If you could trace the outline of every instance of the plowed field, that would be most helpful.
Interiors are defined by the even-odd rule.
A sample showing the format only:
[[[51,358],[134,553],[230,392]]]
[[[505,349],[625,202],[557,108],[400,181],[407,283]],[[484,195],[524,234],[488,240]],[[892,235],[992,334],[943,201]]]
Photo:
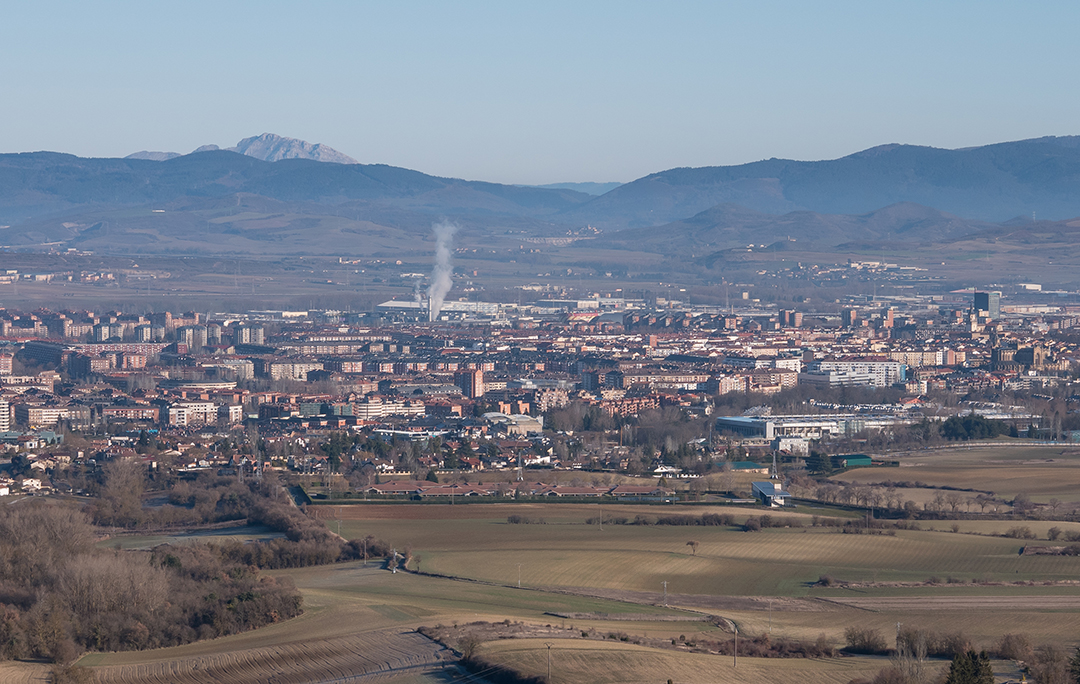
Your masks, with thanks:
[[[272,681],[283,684],[305,684],[319,682],[369,681],[376,675],[390,675],[440,666],[445,649],[416,632],[387,632],[368,633],[333,639],[326,639],[197,656],[173,660],[93,668],[99,684],[202,684],[206,682],[237,684]]]

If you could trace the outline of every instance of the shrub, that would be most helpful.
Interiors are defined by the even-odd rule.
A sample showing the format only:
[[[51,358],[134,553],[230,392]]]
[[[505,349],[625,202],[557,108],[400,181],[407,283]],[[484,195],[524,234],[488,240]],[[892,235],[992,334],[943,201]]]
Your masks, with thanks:
[[[851,653],[864,654],[885,654],[888,650],[888,645],[880,631],[870,628],[849,627],[845,630],[846,650]]]
[[[944,657],[952,656],[955,657],[970,652],[974,648],[970,639],[961,632],[942,635],[934,650],[930,654],[935,656]]]
[[[514,514],[507,517],[507,524],[546,524],[545,520],[541,518],[530,518],[530,517],[517,514]]]
[[[1030,540],[1037,538],[1029,527],[1025,526],[1018,526],[1011,528],[1005,532],[1004,536],[1009,538]]]
[[[997,643],[994,649],[994,655],[1000,658],[1007,659],[1028,661],[1034,653],[1034,649],[1033,645],[1028,637],[1022,634],[1009,633],[1002,636]]]

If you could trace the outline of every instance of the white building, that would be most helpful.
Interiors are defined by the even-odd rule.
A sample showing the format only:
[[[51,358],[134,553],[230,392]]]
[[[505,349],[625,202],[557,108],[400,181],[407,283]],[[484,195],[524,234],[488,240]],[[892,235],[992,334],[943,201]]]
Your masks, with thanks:
[[[182,402],[169,406],[167,414],[167,424],[178,426],[203,425],[216,423],[218,416],[218,406],[211,402]]]
[[[716,419],[716,432],[731,432],[745,437],[762,438],[770,442],[783,437],[798,437],[814,440],[827,436],[837,436],[852,435],[867,429],[881,429],[915,422],[914,417],[895,415],[832,414],[788,416],[766,416],[756,417],[734,416],[720,417]]]
[[[905,380],[906,370],[905,366],[898,361],[865,359],[852,359],[850,360],[821,360],[811,363],[808,367],[809,375],[816,373],[835,373],[856,374],[850,377],[868,377],[870,386],[887,387]],[[804,380],[800,376],[800,384]]]

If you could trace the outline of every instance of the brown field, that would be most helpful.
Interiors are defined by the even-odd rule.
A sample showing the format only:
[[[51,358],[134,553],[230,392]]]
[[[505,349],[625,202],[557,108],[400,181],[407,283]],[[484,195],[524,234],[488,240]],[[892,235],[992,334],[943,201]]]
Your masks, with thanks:
[[[1080,449],[1073,447],[1023,446],[1007,443],[1000,447],[955,448],[914,452],[898,455],[900,468],[860,468],[835,476],[835,480],[843,482],[873,483],[887,480],[921,482],[934,487],[947,486],[993,491],[997,496],[1010,499],[1020,492],[1025,493],[1037,502],[1045,503],[1054,498],[1070,503],[1080,503]],[[964,496],[975,496],[976,492],[963,492]]]
[[[1080,595],[1032,596],[944,596],[938,595],[929,600],[925,597],[907,597],[833,598],[827,600],[841,604],[874,611],[904,611],[913,612],[979,610],[988,610],[1005,612],[1026,611],[1080,610]]]
[[[514,640],[486,643],[481,650],[481,655],[500,664],[508,665],[532,675],[545,676],[547,671],[547,642],[552,644],[552,680],[564,684],[651,683],[672,680],[682,683],[716,683],[732,684],[770,682],[799,682],[803,684],[843,684],[859,677],[871,677],[887,663],[883,658],[861,657],[826,659],[777,659],[739,658],[736,667],[731,657],[705,654],[681,653],[626,644],[566,641]]]
[[[46,684],[51,681],[50,672],[53,666],[44,664],[16,662],[0,662],[0,680],[6,684]]]
[[[249,633],[157,651],[90,654],[81,660],[103,682],[167,681],[300,682],[346,681],[362,673],[365,681],[429,684],[442,680],[438,646],[409,631],[423,625],[515,621],[575,637],[584,629],[668,640],[684,635],[726,640],[730,633],[708,621],[687,621],[688,617],[714,614],[738,625],[741,634],[828,641],[840,647],[847,626],[874,628],[890,636],[898,623],[941,632],[964,632],[978,648],[991,647],[1004,632],[1024,632],[1034,641],[1072,647],[1080,628],[1080,586],[1037,584],[1080,577],[1079,558],[1018,555],[1022,540],[930,530],[897,532],[896,536],[839,534],[825,528],[787,527],[748,533],[726,527],[585,525],[600,512],[597,504],[496,504],[460,505],[379,504],[308,507],[349,539],[371,533],[414,554],[414,567],[467,579],[387,572],[373,561],[273,572],[292,577],[306,598],[303,616]],[[715,682],[766,681],[845,682],[881,668],[880,658],[842,658],[824,660],[744,659],[735,673],[721,656],[649,649],[624,643],[558,637],[560,682],[655,681]],[[491,658],[541,675],[547,648],[522,638],[485,643],[482,651]],[[604,505],[605,516],[732,512],[740,519],[765,512],[751,507]],[[998,581],[997,587],[961,582],[932,586],[899,586],[895,582],[952,577]],[[18,666],[0,673],[2,681],[31,682],[41,666]],[[877,583],[848,588],[813,586],[824,572],[843,580]],[[510,513],[544,519],[547,524],[511,525],[505,520]],[[809,513],[780,513],[793,523],[809,521]],[[664,607],[661,581],[668,581],[668,607]],[[689,538],[700,542],[696,554],[685,544]],[[962,525],[982,525],[996,521],[963,521]]]
[[[104,684],[144,683],[183,684],[200,684],[204,682],[240,683],[264,680],[270,672],[275,682],[298,684],[309,682],[369,680],[370,675],[392,676],[397,674],[422,671],[441,667],[446,649],[415,632],[382,631],[308,642],[301,641],[273,646],[208,654],[190,657],[94,667],[95,681]],[[80,664],[87,666],[94,665],[101,656],[87,656]]]
[[[471,503],[440,504],[378,503],[308,506],[308,514],[324,521],[333,528],[333,520],[353,521],[392,520],[396,521],[419,520],[487,520],[503,522],[511,515],[539,518],[550,524],[583,524],[587,519],[598,517],[602,510],[605,520],[617,517],[633,518],[638,514],[653,517],[664,515],[683,515],[697,517],[707,513],[732,515],[739,521],[764,513],[781,518],[788,517],[805,521],[819,514],[807,509],[772,511],[753,506],[729,505],[685,505],[673,504],[663,505],[604,503]]]
[[[645,604],[619,602],[614,592],[595,597],[487,585],[387,571],[354,563],[274,573],[292,576],[305,595],[305,614],[287,622],[227,638],[156,651],[92,654],[81,660],[105,682],[168,681],[264,682],[273,674],[288,682],[340,681],[343,673],[383,672],[362,681],[440,682],[438,671],[389,671],[397,663],[409,664],[420,638],[407,632],[416,626],[511,619],[573,631],[588,628],[668,639],[697,634],[720,640],[728,634],[706,622],[666,621],[685,612],[647,604],[660,596],[622,596]],[[856,605],[843,599],[876,599],[863,593],[839,592],[830,600],[755,597],[703,597],[672,592],[670,605],[721,615],[736,622],[742,633],[751,635],[771,630],[774,635],[813,640],[821,635],[841,646],[844,627],[851,625],[876,628],[889,635],[897,621],[939,631],[965,631],[981,646],[990,646],[1003,630],[1027,632],[1036,642],[1051,640],[1065,644],[1080,630],[1080,609],[1075,608],[1077,590],[1059,594],[1072,597],[1062,605],[1044,596],[1016,596],[1012,601],[971,600],[964,596],[951,597],[949,610],[937,610],[934,604],[949,593],[942,588],[909,599]],[[726,659],[714,656],[636,649],[613,643],[572,639],[564,649],[576,649],[576,664],[557,681],[663,681],[669,676],[685,682],[740,681],[771,681],[844,682],[879,669],[880,660],[847,658],[820,661],[771,659],[740,662],[740,675],[724,671]],[[512,662],[527,665],[543,654],[527,655],[533,646],[515,640],[493,643],[484,648],[520,650]],[[437,648],[429,642],[419,644],[421,666],[437,657]],[[594,678],[608,656],[613,679]],[[553,612],[580,614],[571,620],[554,617]],[[629,671],[641,672],[640,678],[620,679]],[[975,587],[956,588],[959,593],[977,591]],[[20,666],[20,681],[31,681]],[[621,612],[634,621],[618,620]]]

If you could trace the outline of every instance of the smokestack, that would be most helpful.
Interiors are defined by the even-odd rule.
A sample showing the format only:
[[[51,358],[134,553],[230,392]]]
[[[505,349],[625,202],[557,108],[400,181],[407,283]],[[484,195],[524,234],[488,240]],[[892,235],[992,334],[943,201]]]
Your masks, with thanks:
[[[429,321],[435,321],[441,311],[445,298],[452,286],[452,278],[451,249],[452,239],[458,228],[455,223],[444,221],[433,225],[432,229],[437,241],[436,245],[435,262],[428,291],[429,303]]]

